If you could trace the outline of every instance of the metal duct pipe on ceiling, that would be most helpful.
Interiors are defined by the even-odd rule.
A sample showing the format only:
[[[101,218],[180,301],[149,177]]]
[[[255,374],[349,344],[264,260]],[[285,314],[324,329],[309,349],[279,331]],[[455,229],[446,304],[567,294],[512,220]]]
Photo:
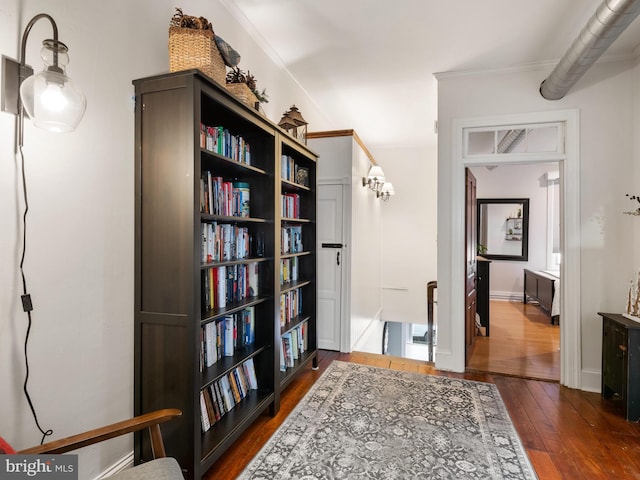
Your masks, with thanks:
[[[549,76],[541,83],[540,92],[543,97],[548,100],[557,100],[563,98],[568,91],[631,23],[640,14],[640,0],[604,0]]]

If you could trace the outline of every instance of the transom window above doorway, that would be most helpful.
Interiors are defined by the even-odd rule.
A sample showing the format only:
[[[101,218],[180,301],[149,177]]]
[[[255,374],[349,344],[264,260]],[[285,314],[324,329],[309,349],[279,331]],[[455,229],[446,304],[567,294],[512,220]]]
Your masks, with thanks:
[[[559,123],[547,123],[543,124],[536,124],[490,127],[464,128],[464,157],[493,155],[518,154],[564,153],[564,138],[563,125]]]

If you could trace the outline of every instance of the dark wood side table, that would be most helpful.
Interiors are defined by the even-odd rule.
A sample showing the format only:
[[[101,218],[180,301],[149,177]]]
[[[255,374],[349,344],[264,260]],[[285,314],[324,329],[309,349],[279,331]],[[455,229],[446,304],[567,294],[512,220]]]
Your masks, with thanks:
[[[609,398],[616,393],[624,402],[625,414],[628,421],[640,421],[640,323],[626,318],[620,314],[598,313],[603,317],[602,344],[602,375],[601,394],[603,398]]]

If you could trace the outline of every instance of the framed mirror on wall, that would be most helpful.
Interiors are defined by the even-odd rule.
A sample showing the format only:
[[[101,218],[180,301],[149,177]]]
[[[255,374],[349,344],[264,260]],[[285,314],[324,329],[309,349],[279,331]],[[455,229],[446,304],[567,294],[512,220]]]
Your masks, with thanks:
[[[528,255],[529,198],[492,198],[490,199],[477,199],[477,212],[478,254],[488,259],[518,261],[528,261]]]

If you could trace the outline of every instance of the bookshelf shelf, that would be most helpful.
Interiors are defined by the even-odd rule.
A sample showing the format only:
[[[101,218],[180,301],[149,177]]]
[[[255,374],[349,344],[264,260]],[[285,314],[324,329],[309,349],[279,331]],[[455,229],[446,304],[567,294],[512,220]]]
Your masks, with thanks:
[[[306,186],[293,182],[283,179],[281,179],[283,185],[283,189],[291,190],[296,191],[311,191],[310,187]]]
[[[273,261],[273,257],[247,257],[249,258],[217,262],[205,263],[201,264],[201,269],[206,269],[214,267],[235,265],[244,264],[257,263]]]
[[[261,218],[249,217],[228,216],[214,215],[209,214],[201,213],[201,219],[207,221],[214,221],[235,224],[265,223],[269,223],[271,220]]]
[[[307,286],[311,284],[311,280],[299,280],[301,281],[289,282],[286,283],[281,286],[281,293],[283,293],[299,288]]]
[[[309,255],[313,255],[314,252],[310,251],[304,251],[300,252],[283,254],[281,256],[282,259],[298,257]]]
[[[195,69],[136,80],[135,143],[136,178],[134,410],[137,416],[159,408],[179,408],[184,414],[162,430],[167,452],[178,460],[187,480],[201,478],[206,471],[261,413],[279,411],[281,391],[303,366],[317,361],[316,318],[316,155],[257,112],[247,107]],[[283,378],[280,369],[280,350],[285,336],[304,330],[304,350]],[[296,315],[283,331],[280,326],[280,300],[283,295],[304,300],[304,316]],[[135,463],[141,463],[152,456],[146,435],[135,435]],[[299,252],[282,254],[281,229],[293,231]],[[280,284],[280,271],[282,262],[294,265],[301,281]],[[283,155],[289,156],[297,167],[297,178],[281,180]],[[300,218],[282,216],[282,198],[287,198],[296,209],[289,214]],[[226,409],[223,404],[229,400],[218,390],[224,387],[232,397]],[[233,356],[221,354],[233,341]]]
[[[230,172],[244,174],[265,175],[269,174],[266,171],[260,168],[237,161],[207,150],[201,149],[203,156],[203,163],[206,162],[216,163],[219,170],[223,172]]]
[[[299,372],[301,370],[311,363],[316,361],[316,354],[313,352],[306,352],[301,355],[300,359],[294,361],[294,366],[290,368],[283,372],[280,372],[280,384],[281,388],[285,388],[295,377]]]
[[[268,348],[268,346],[262,346],[258,347],[252,346],[247,346],[236,352],[234,356],[223,357],[210,367],[206,368],[202,373],[200,384],[200,388],[206,388],[214,381],[227,374],[233,369],[237,367],[249,358],[253,358],[260,354]]]
[[[270,392],[257,390],[259,391],[252,391],[248,397],[238,404],[208,431],[201,435],[202,453],[202,464],[205,470],[209,468],[219,457],[242,433],[258,416],[257,412],[263,411],[274,401],[274,394]]]
[[[257,297],[250,297],[242,301],[231,304],[223,308],[208,310],[202,310],[202,314],[201,323],[206,323],[228,314],[232,314],[251,306],[259,305],[259,304],[270,301],[272,297],[262,296]]]
[[[301,315],[291,319],[288,323],[285,324],[285,326],[281,327],[281,334],[284,334],[288,332],[302,324],[307,321],[312,317],[308,315]]]

